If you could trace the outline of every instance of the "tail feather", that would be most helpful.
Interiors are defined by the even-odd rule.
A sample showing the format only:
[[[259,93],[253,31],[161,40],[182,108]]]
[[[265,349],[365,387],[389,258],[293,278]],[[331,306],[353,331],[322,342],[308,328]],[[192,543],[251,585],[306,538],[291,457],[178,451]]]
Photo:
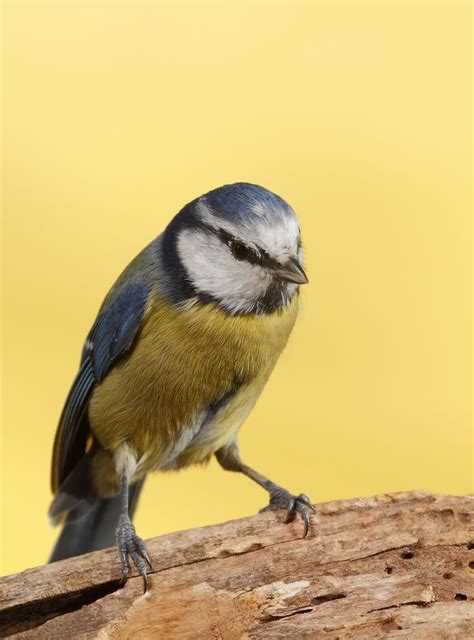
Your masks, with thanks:
[[[96,497],[92,499],[78,501],[68,512],[61,532],[49,560],[51,562],[83,554],[115,545],[115,530],[121,511],[121,502],[120,495],[112,498],[102,498]],[[144,481],[144,479],[131,485],[129,491],[129,516],[133,518]],[[61,491],[55,500],[55,504],[61,504],[62,497]]]

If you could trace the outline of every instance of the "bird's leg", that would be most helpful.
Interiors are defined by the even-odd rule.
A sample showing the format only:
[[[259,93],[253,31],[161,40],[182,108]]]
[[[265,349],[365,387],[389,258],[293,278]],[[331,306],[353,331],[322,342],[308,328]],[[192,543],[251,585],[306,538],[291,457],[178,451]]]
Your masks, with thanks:
[[[310,519],[310,514],[315,511],[309,499],[305,494],[293,495],[283,488],[241,462],[238,447],[236,443],[231,444],[218,450],[215,455],[219,463],[223,469],[242,473],[254,481],[268,491],[270,498],[269,504],[259,511],[283,509],[287,510],[286,522],[291,522],[295,517],[297,513],[302,517],[304,524],[304,530],[303,537],[306,537],[309,529]]]
[[[125,473],[121,475],[120,483],[121,511],[116,530],[116,537],[122,569],[122,579],[123,583],[127,580],[130,570],[129,556],[131,557],[138,571],[144,580],[144,589],[147,590],[147,572],[146,563],[151,569],[151,564],[145,544],[139,536],[137,536],[135,528],[129,516],[129,480]]]

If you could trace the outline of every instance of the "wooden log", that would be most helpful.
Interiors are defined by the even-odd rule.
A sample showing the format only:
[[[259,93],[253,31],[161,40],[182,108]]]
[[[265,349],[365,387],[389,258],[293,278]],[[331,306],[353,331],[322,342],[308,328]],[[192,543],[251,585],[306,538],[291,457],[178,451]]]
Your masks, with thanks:
[[[0,579],[0,637],[47,639],[194,639],[326,638],[400,638],[435,639],[474,638],[474,496],[456,497],[410,492],[317,504],[309,536],[303,540],[301,520],[285,525],[283,512],[266,513],[226,523],[162,536],[147,542],[153,565],[149,591],[144,595],[142,578],[134,574],[123,588],[120,584],[120,569],[116,549],[109,549],[29,570]]]

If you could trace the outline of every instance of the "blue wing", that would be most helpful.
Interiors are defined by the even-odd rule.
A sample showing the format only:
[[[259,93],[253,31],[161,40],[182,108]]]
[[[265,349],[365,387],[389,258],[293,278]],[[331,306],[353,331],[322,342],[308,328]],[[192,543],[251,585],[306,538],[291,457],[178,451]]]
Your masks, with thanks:
[[[139,331],[144,314],[150,288],[142,281],[134,281],[124,285],[111,303],[101,310],[87,338],[83,349],[80,367],[68,396],[61,416],[56,434],[53,453],[52,476],[52,487],[55,492],[79,462],[86,452],[90,429],[87,410],[90,398],[96,384],[101,382],[119,358],[129,351]]]

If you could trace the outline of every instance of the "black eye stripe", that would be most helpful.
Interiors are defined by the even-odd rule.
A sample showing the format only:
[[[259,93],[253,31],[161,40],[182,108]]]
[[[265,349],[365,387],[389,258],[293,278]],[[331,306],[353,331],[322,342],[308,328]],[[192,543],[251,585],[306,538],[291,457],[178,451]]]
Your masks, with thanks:
[[[247,245],[241,240],[235,237],[223,229],[219,229],[218,234],[224,242],[230,249],[232,253],[237,260],[246,261],[252,264],[257,264],[264,267],[275,268],[279,266],[277,262],[263,249],[260,247],[256,248],[256,249]]]
[[[258,254],[252,249],[241,242],[236,240],[230,240],[229,245],[230,249],[234,257],[238,260],[244,260],[253,263],[259,263],[260,258]]]

